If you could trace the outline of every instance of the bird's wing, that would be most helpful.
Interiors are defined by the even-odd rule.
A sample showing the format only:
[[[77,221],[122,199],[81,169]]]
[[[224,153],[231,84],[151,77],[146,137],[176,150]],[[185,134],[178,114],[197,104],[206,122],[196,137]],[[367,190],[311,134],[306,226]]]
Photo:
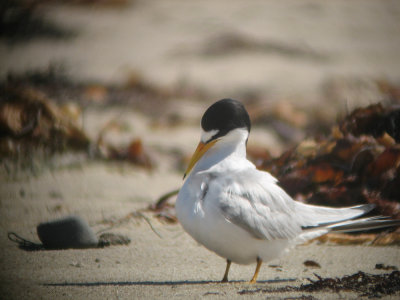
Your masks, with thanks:
[[[215,185],[211,190],[218,191],[212,197],[218,199],[217,204],[219,209],[224,217],[232,223],[240,227],[259,239],[295,239],[305,233],[309,235],[312,231],[316,234],[310,236],[311,238],[335,229],[334,224],[355,218],[368,212],[375,206],[371,205],[362,205],[344,208],[334,208],[310,205],[295,201],[277,184],[277,180],[273,176],[266,172],[259,171],[255,169],[248,169],[248,170],[237,172],[232,172],[222,177],[216,175],[217,181],[210,181],[210,185]]]
[[[295,215],[295,203],[276,183],[276,179],[268,173],[258,171],[254,169],[249,172],[243,172],[233,173],[225,176],[223,180],[219,180],[220,189],[218,200],[218,206],[223,216],[232,223],[240,227],[259,239],[292,239],[299,235],[302,231],[302,225]]]

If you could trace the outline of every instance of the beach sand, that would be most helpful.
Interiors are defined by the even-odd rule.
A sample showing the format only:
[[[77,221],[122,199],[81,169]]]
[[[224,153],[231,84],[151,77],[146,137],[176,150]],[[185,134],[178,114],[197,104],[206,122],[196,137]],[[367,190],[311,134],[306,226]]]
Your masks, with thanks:
[[[279,299],[309,295],[317,298],[334,299],[340,296],[346,298],[359,298],[355,292],[329,292],[264,292],[285,286],[295,287],[316,279],[313,273],[323,277],[339,277],[356,273],[360,271],[373,274],[380,274],[389,272],[375,269],[376,263],[398,267],[400,259],[399,247],[341,246],[311,244],[297,247],[287,255],[264,264],[261,270],[258,283],[253,285],[247,283],[254,271],[255,265],[245,266],[233,264],[230,274],[231,283],[219,284],[225,268],[225,260],[199,245],[183,231],[179,224],[165,224],[148,212],[143,212],[154,229],[142,218],[129,218],[107,231],[122,234],[131,239],[131,244],[124,246],[112,246],[100,249],[24,251],[7,239],[7,232],[12,231],[29,240],[39,242],[36,233],[36,226],[39,222],[48,221],[69,214],[76,214],[84,217],[96,232],[109,226],[101,222],[123,219],[130,213],[146,207],[149,199],[157,197],[159,192],[147,187],[156,186],[167,190],[172,185],[178,185],[180,181],[179,174],[168,175],[163,173],[145,174],[127,166],[118,168],[100,163],[89,163],[75,169],[57,170],[26,180],[3,183],[0,196],[2,200],[0,236],[1,245],[0,258],[2,269],[0,275],[1,299],[122,299],[201,298],[205,296],[212,298],[256,298],[275,297]],[[303,263],[308,260],[316,261],[321,268],[306,267]]]

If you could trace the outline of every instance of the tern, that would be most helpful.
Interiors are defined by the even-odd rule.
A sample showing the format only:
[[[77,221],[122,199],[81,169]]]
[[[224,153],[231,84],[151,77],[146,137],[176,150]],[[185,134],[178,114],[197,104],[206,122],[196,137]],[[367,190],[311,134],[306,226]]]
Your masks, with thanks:
[[[369,204],[343,208],[334,208],[310,205],[293,200],[278,184],[278,180],[269,173],[256,169],[255,165],[246,158],[246,147],[251,127],[249,115],[241,102],[231,99],[222,99],[211,105],[204,114],[201,120],[202,132],[200,142],[192,157],[184,176],[185,181],[179,192],[176,203],[177,218],[186,232],[198,242],[227,261],[226,268],[222,282],[228,282],[228,274],[231,263],[244,264],[256,263],[256,268],[250,283],[256,282],[262,263],[277,258],[295,246],[332,231],[337,232],[357,231],[376,228],[400,225],[400,220],[391,220],[384,217],[375,217],[355,219],[373,209],[374,205]]]

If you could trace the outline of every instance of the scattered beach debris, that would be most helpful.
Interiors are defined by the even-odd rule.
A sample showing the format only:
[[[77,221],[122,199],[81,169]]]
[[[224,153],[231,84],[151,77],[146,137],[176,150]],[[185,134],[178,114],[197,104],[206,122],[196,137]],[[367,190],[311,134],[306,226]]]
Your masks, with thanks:
[[[358,273],[351,275],[344,276],[341,278],[323,278],[314,273],[314,275],[319,279],[314,281],[309,278],[310,284],[303,284],[299,287],[289,286],[273,289],[268,288],[246,289],[239,291],[238,294],[242,295],[264,293],[306,292],[311,292],[329,291],[337,293],[342,291],[347,292],[355,292],[361,296],[378,298],[387,295],[392,295],[400,291],[400,271],[394,271],[391,273],[374,275],[376,274],[369,274],[359,271]]]
[[[169,202],[170,199],[177,196],[179,189],[175,189],[175,190],[169,192],[161,196],[155,203],[156,204],[150,204],[147,209],[153,212],[154,212],[155,216],[159,219],[167,223],[174,224],[178,222],[175,212],[175,208],[174,205]]]
[[[162,235],[156,230],[151,221],[151,220],[143,213],[149,209],[139,209],[124,216],[120,218],[116,218],[103,220],[103,221],[99,224],[108,225],[106,228],[99,231],[98,234],[102,233],[118,226],[120,226],[127,223],[132,220],[144,220],[150,227],[153,232],[160,238],[162,238]]]
[[[100,156],[110,160],[125,161],[129,162],[133,164],[144,168],[148,170],[152,170],[154,166],[154,161],[151,156],[150,153],[143,144],[142,140],[139,138],[135,138],[126,146],[116,146],[110,143],[105,141],[104,136],[109,129],[114,128],[119,128],[119,124],[118,124],[113,120],[105,125],[99,134],[96,143],[96,147],[98,152]]]
[[[268,264],[268,267],[276,269],[274,270],[280,272],[283,271],[283,267],[279,265],[270,264],[269,266]]]
[[[340,278],[323,278],[315,274],[314,274],[319,280],[313,281],[309,278],[310,284],[304,284],[299,287],[300,291],[314,292],[317,291],[329,290],[334,292],[345,291],[355,291],[361,296],[376,297],[380,297],[383,295],[391,295],[399,291],[400,291],[400,271],[394,271],[391,273],[374,275],[376,274],[369,274],[359,271],[358,273]]]
[[[33,70],[20,74],[9,74],[6,80],[0,82],[0,158],[12,160],[6,170],[8,175],[13,175],[12,165],[16,164],[15,170],[34,169],[28,164],[37,158],[40,167],[58,153],[65,153],[73,150],[86,155],[85,158],[98,158],[108,160],[126,161],[138,166],[151,170],[156,166],[150,150],[144,143],[140,136],[133,136],[130,142],[122,145],[113,143],[105,138],[106,133],[115,133],[115,129],[119,126],[120,133],[124,129],[117,116],[106,123],[99,131],[96,138],[90,139],[83,127],[86,107],[93,107],[104,108],[117,105],[126,107],[146,115],[154,126],[175,126],[180,123],[180,116],[172,113],[166,113],[170,104],[170,99],[189,97],[196,99],[205,98],[203,92],[180,83],[175,87],[162,87],[145,79],[140,72],[132,71],[123,87],[89,82],[76,82],[71,78],[63,65],[57,64],[51,64],[45,69]]]
[[[69,265],[73,267],[80,268],[84,266],[82,263],[78,262],[73,262],[69,264]]]
[[[273,268],[282,268],[282,266],[280,265],[273,264],[269,264],[268,267]]]
[[[397,271],[398,269],[398,267],[394,266],[387,265],[380,263],[381,264],[376,264],[375,267],[375,269],[382,270],[393,270]]]
[[[104,233],[99,236],[99,241],[98,246],[100,247],[104,247],[114,245],[127,245],[132,241],[127,237],[125,236],[120,234],[108,233]]]
[[[116,146],[104,140],[105,133],[115,124],[110,120],[99,133],[96,141],[92,141],[79,123],[82,113],[80,106],[76,103],[68,102],[58,104],[37,86],[28,84],[16,79],[11,83],[0,86],[0,158],[8,158],[17,162],[21,160],[23,166],[25,161],[30,161],[36,153],[44,153],[43,157],[49,159],[53,154],[73,151],[87,154],[87,157],[126,161],[138,166],[151,170],[154,166],[154,161],[140,138],[134,138],[127,146],[121,145]],[[60,80],[65,83],[63,79],[58,78],[51,68],[47,77],[43,74],[32,80],[40,86],[43,81],[50,81],[51,85]]]
[[[387,232],[385,231],[381,233],[371,233],[367,234],[363,233],[359,234],[330,233],[329,233],[308,242],[309,243],[316,241],[319,243],[333,244],[342,245],[360,245],[383,246],[391,246],[400,245],[400,233],[396,231],[397,232]]]
[[[211,296],[209,295],[213,296],[222,295],[226,295],[225,291],[224,293],[218,292],[214,292],[210,291],[205,293],[204,292],[203,296]]]
[[[320,264],[312,260],[307,260],[302,263],[307,267],[314,268],[321,268]]]
[[[0,91],[0,131],[1,135],[0,144],[0,153],[2,157],[16,155],[17,151],[25,155],[32,155],[32,149],[39,148],[47,149],[49,153],[59,152],[67,149],[88,151],[90,141],[87,135],[79,127],[71,116],[64,111],[43,93],[36,89],[32,88],[23,88],[19,86],[5,86]]]
[[[44,246],[41,244],[32,242],[25,239],[20,236],[14,232],[8,232],[8,236],[9,240],[17,244],[20,249],[27,251],[32,251],[45,250]]]

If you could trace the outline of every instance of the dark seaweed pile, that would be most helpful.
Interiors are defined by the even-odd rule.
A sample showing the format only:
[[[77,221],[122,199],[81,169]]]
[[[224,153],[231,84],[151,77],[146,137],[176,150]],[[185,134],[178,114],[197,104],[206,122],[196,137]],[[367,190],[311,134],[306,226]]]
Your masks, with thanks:
[[[304,141],[297,146],[285,152],[277,158],[263,160],[257,167],[270,172],[279,179],[280,185],[294,198],[308,203],[338,207],[369,203],[375,204],[377,208],[376,213],[392,216],[394,218],[400,218],[399,206],[400,200],[400,149],[400,106],[395,104],[385,106],[381,103],[357,109],[332,128],[332,132],[328,137],[312,138]]]
[[[328,290],[336,292],[345,291],[353,291],[358,293],[362,296],[377,297],[384,295],[391,295],[399,291],[400,291],[400,271],[393,271],[392,273],[375,275],[369,274],[359,271],[358,273],[340,278],[322,278],[317,275],[318,279],[319,280],[313,281],[309,284],[304,284],[299,287],[299,291],[314,292]]]
[[[319,280],[313,281],[309,279],[311,283],[307,284],[303,284],[299,287],[286,286],[286,287],[275,289],[262,289],[262,288],[250,290],[242,290],[237,293],[243,295],[262,293],[298,292],[312,292],[329,291],[337,293],[342,291],[349,292],[355,292],[359,294],[359,296],[364,296],[377,298],[386,295],[392,295],[400,291],[400,271],[393,271],[392,273],[373,275],[375,274],[368,274],[361,271],[352,275],[348,275],[341,278],[323,278],[315,274],[318,279]],[[303,295],[301,299],[310,299],[311,295]]]

